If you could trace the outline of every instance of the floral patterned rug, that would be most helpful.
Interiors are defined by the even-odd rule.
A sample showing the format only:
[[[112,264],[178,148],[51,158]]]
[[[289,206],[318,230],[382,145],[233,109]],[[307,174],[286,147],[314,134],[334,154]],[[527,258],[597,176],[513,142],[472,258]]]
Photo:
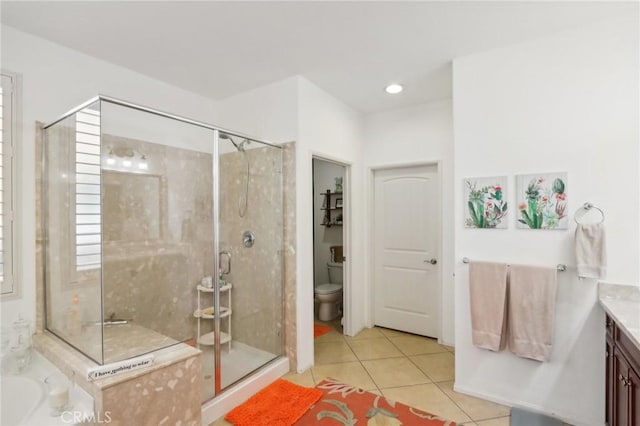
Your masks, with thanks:
[[[318,402],[309,409],[294,426],[334,425],[383,426],[456,426],[455,422],[449,421],[424,411],[390,400],[378,395],[350,386],[329,378],[324,380],[315,387],[324,393]]]

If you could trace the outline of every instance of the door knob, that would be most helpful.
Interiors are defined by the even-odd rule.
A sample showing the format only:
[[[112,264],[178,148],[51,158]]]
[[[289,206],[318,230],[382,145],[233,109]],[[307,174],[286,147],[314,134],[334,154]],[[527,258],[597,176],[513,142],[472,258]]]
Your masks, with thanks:
[[[433,258],[429,260],[427,259],[424,260],[424,263],[429,263],[433,265],[437,264],[437,259]]]

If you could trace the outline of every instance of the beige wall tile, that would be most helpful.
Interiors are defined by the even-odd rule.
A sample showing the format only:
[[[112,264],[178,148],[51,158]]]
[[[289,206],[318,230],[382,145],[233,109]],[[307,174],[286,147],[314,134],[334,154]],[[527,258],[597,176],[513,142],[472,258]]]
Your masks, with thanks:
[[[429,378],[435,382],[453,380],[454,378],[455,359],[452,353],[447,351],[446,353],[431,354],[411,356],[410,358]]]
[[[396,401],[434,414],[446,419],[462,423],[471,421],[471,419],[443,392],[434,384],[424,384],[420,385],[383,389],[381,389],[384,396]]]

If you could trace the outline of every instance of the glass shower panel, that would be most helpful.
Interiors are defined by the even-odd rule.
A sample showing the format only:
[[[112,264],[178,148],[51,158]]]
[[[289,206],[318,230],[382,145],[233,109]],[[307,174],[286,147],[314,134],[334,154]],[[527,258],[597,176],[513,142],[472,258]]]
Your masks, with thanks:
[[[199,299],[203,306],[213,306],[213,293],[201,293],[196,289],[204,277],[213,276],[213,163],[212,158],[213,130],[103,100],[102,145],[102,217],[104,348],[105,362],[111,362],[154,350],[180,342],[196,345],[199,336],[213,330],[213,321],[195,317]],[[204,386],[212,387],[212,376]]]
[[[100,139],[101,121],[100,102],[95,102],[45,130],[43,190],[44,222],[46,299],[46,323],[49,330],[99,363],[103,363],[101,315],[102,310],[101,285],[101,226],[100,203],[101,192],[100,161],[101,143]]]
[[[223,345],[221,349],[221,387],[226,388],[282,354],[283,342],[283,268],[282,259],[283,235],[282,149],[221,132],[219,139],[219,250],[230,254],[220,256],[221,278],[227,286],[231,284],[230,291],[220,293],[220,306],[230,305],[231,315],[221,319],[221,330],[226,332],[229,325],[232,338],[229,348]]]

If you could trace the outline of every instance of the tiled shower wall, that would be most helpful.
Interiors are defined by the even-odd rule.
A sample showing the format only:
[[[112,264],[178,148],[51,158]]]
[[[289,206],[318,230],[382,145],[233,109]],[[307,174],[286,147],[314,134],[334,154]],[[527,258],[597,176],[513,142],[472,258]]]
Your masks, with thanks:
[[[131,319],[136,323],[178,340],[187,340],[195,337],[197,325],[192,313],[196,307],[196,287],[202,277],[213,274],[212,231],[212,158],[210,154],[135,140],[103,136],[103,156],[106,147],[131,148],[145,153],[149,166],[148,172],[144,174],[123,173],[116,171],[104,171],[102,179],[104,260],[103,271],[105,318],[114,313],[116,318]]]
[[[283,277],[283,238],[282,149],[270,147],[259,147],[240,152],[222,154],[220,158],[220,250],[228,250],[231,254],[231,273],[225,278],[233,283],[231,325],[234,340],[271,353],[281,354],[283,331],[282,283]],[[239,202],[245,191],[246,161],[250,164],[248,202],[244,217],[240,217]],[[255,245],[249,248],[244,246],[242,236],[246,230],[255,234]]]

